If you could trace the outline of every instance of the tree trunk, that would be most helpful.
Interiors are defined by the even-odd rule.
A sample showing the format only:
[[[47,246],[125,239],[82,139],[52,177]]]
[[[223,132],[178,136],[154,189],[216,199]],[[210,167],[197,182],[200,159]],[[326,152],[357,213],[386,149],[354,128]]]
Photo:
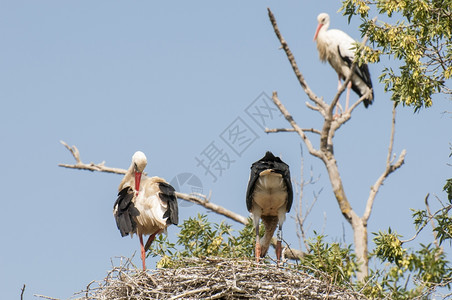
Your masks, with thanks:
[[[357,257],[358,267],[357,277],[358,281],[363,281],[368,274],[368,254],[367,250],[368,246],[367,241],[367,226],[359,216],[353,211],[347,198],[344,190],[338,168],[334,157],[329,151],[323,160],[326,166],[333,191],[341,211],[346,219],[352,227],[354,234],[354,238],[355,252]]]
[[[368,274],[368,250],[367,229],[367,225],[363,222],[361,218],[353,218],[352,222],[352,226],[354,233],[354,237],[355,251],[357,259],[358,264],[359,264],[358,268],[357,277],[358,281],[363,282],[365,278]]]

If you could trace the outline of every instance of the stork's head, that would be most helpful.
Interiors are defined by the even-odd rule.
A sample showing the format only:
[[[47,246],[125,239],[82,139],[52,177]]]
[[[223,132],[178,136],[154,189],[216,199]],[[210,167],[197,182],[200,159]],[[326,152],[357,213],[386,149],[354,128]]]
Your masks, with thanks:
[[[140,188],[140,184],[142,173],[144,170],[147,164],[147,160],[145,155],[142,151],[139,151],[135,152],[132,158],[132,162],[134,170],[135,176],[135,189],[138,195],[138,192]]]
[[[326,13],[320,13],[317,18],[318,24],[314,38],[315,41],[322,27],[326,30],[328,29],[330,21],[330,18],[328,14]]]

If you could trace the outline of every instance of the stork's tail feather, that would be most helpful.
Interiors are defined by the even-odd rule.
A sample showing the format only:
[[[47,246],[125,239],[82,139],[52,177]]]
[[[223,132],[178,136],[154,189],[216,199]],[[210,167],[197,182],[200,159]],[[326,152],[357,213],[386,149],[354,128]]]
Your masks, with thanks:
[[[168,226],[169,224],[173,224],[177,225],[178,223],[178,206],[177,199],[175,193],[175,189],[169,184],[165,182],[160,182],[159,185],[160,191],[159,195],[162,201],[165,201],[167,204],[167,211],[164,213],[163,218],[167,218],[166,224],[167,222]]]
[[[134,217],[141,215],[138,210],[134,205],[132,201],[134,197],[134,192],[130,187],[126,187],[118,193],[118,197],[114,205],[114,214],[117,226],[120,231],[122,237],[126,236],[136,231],[136,223]]]
[[[271,241],[271,240],[276,229],[278,224],[278,217],[276,216],[263,216],[261,217],[265,228],[265,233],[263,237],[262,237],[260,241],[261,249],[261,255],[259,256],[263,257],[265,256],[269,248]]]
[[[369,108],[367,107],[373,103],[373,101],[374,95],[373,90],[372,90],[369,96],[363,100],[363,101],[365,108]],[[352,90],[361,98],[366,92],[361,91],[361,89],[357,86],[353,84],[352,85]],[[369,88],[371,88],[370,86]]]
[[[370,96],[363,101],[364,103],[365,108],[369,108],[367,107],[372,104],[374,100],[374,93],[372,88],[371,92]],[[373,87],[369,87],[371,88]]]

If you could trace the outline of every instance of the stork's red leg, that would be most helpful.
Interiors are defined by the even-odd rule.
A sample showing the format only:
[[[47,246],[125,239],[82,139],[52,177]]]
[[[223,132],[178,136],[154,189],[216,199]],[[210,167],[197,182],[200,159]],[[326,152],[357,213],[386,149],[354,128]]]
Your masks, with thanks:
[[[146,269],[145,260],[145,249],[143,243],[143,238],[142,234],[139,234],[140,245],[141,255],[142,262],[143,266],[143,271],[147,270]]]
[[[261,254],[261,247],[259,241],[259,237],[257,236],[256,238],[255,253],[256,262],[259,262]]]
[[[259,262],[261,254],[261,250],[259,232],[259,222],[255,227],[256,236],[255,253],[256,262]]]
[[[276,251],[277,264],[279,267],[280,259],[281,261],[282,249],[282,229],[281,225],[280,225],[277,232],[277,236]]]
[[[276,252],[277,264],[279,265],[281,259],[282,249],[282,242],[279,240],[278,239],[276,246]]]

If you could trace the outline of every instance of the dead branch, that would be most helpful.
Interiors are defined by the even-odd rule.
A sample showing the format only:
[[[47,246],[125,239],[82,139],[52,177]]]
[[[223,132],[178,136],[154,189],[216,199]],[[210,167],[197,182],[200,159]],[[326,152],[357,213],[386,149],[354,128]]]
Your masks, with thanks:
[[[358,99],[355,103],[351,105],[347,111],[343,112],[340,116],[335,119],[333,119],[330,132],[330,136],[333,137],[335,132],[344,124],[350,119],[351,119],[351,115],[354,110],[357,106],[367,98],[371,92],[371,90],[370,90]],[[340,105],[339,103],[336,105]]]
[[[26,285],[24,284],[21,290],[21,292],[20,299],[23,300],[24,293],[25,291]]]
[[[432,226],[432,230],[434,238],[434,243],[437,248],[441,247],[440,246],[437,237],[437,233],[433,230],[435,229],[435,225],[430,208],[428,201],[429,195],[429,193],[428,193],[424,200],[426,207],[427,212],[430,219],[431,224]]]
[[[391,158],[392,153],[393,149],[394,138],[395,134],[395,128],[396,110],[396,104],[393,105],[392,115],[391,132],[390,141],[388,149],[388,152],[386,164],[387,167],[392,163]]]
[[[79,151],[75,145],[71,147],[66,143],[64,141],[60,141],[60,143],[64,145],[71,153],[76,161],[76,164],[71,165],[69,164],[59,164],[60,167],[70,168],[75,169],[79,169],[91,171],[95,171],[111,173],[118,174],[124,174],[128,171],[126,169],[114,168],[106,167],[104,162],[97,164],[92,163],[86,164],[81,161]]]
[[[294,57],[287,43],[280,33],[276,20],[270,8],[268,8],[268,14],[273,27],[274,31],[280,42],[282,47],[284,50],[288,59],[297,78],[301,86],[310,99],[317,105],[321,113],[325,112],[327,108],[327,104],[320,98],[315,95],[309,87],[298,67]]]
[[[305,186],[316,183],[320,177],[315,180],[311,170],[310,178],[307,180],[304,179],[304,164],[303,149],[300,144],[300,154],[301,159],[300,164],[300,182],[296,182],[294,178],[292,181],[295,182],[294,186],[298,195],[298,204],[295,208],[295,217],[293,217],[297,225],[297,229],[296,233],[298,238],[300,242],[300,248],[302,247],[301,242],[302,240],[306,249],[309,251],[309,246],[307,242],[305,226],[305,222],[311,211],[318,199],[318,197],[321,192],[323,188],[316,194],[314,191],[314,198],[311,204],[306,208],[306,212],[303,213],[303,206],[304,190]]]
[[[304,223],[306,219],[307,215],[303,216],[303,209],[302,202],[305,184],[304,179],[304,164],[303,149],[300,144],[300,182],[295,185],[298,195],[298,205],[295,210],[295,220],[298,225],[297,230],[297,235],[300,241],[302,240],[307,250],[309,250],[309,246],[307,243],[304,227]],[[300,247],[301,249],[301,242]]]
[[[216,204],[209,202],[210,199],[203,195],[203,197],[196,196],[177,192],[176,193],[177,198],[191,202],[202,206],[205,208],[229,218],[244,225],[248,225],[248,218],[244,217],[225,208]]]
[[[45,299],[54,300],[61,300],[58,298],[49,297],[44,295],[34,294],[34,297],[37,297]]]
[[[406,150],[402,150],[401,154],[400,154],[398,159],[393,165],[391,158],[393,147],[395,131],[396,106],[394,104],[392,112],[392,121],[391,132],[386,163],[385,169],[383,173],[377,180],[373,186],[371,187],[364,214],[362,218],[366,225],[370,216],[375,198],[380,188],[384,181],[389,175],[400,167],[404,162],[404,158],[406,154]]]
[[[304,132],[298,125],[294,120],[285,107],[281,102],[279,99],[276,91],[274,91],[272,97],[272,99],[275,104],[279,109],[286,119],[290,124],[293,128],[299,135],[307,146],[309,152],[313,155],[322,159],[323,155],[321,152],[314,148],[314,147],[309,139]]]
[[[296,132],[295,129],[291,128],[276,128],[272,129],[266,128],[265,131],[267,133],[287,132]],[[315,134],[320,134],[322,133],[318,130],[313,128],[302,128],[302,131],[306,132],[317,133]]]

